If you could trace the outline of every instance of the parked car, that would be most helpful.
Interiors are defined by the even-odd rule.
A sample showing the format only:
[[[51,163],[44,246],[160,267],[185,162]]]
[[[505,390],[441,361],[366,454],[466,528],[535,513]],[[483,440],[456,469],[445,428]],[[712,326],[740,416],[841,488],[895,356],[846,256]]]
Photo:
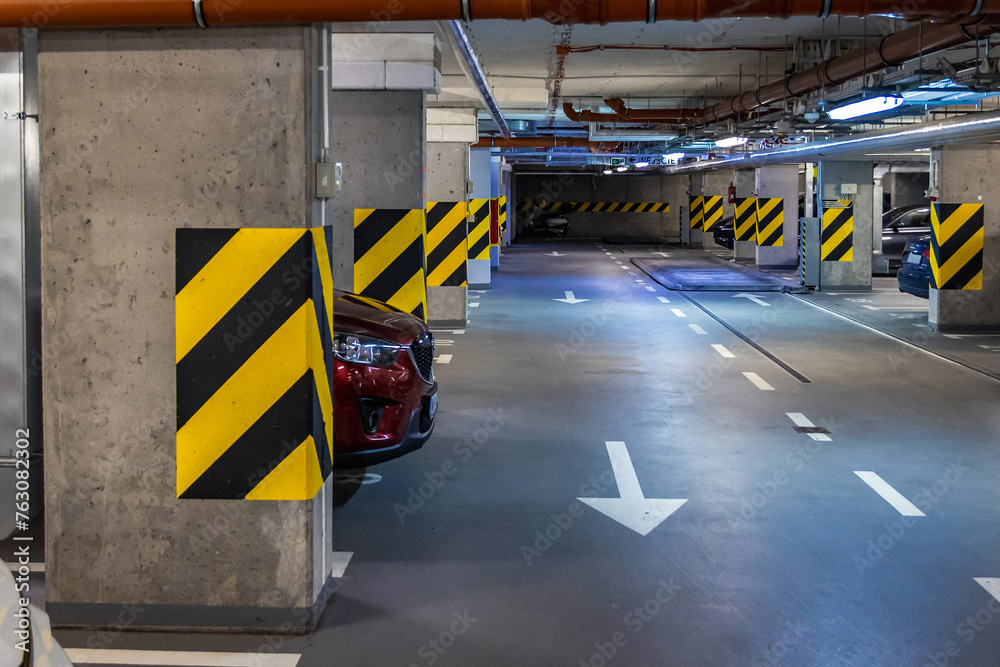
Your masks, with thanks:
[[[917,205],[898,208],[883,214],[882,239],[882,253],[883,263],[881,269],[886,273],[891,273],[899,268],[909,240],[930,233],[930,207],[926,205]]]
[[[437,387],[433,373],[434,337],[424,322],[385,303],[345,292],[336,292],[333,309],[335,334],[333,343],[334,458],[336,468],[360,468],[390,460],[420,448],[431,437],[437,406]]]
[[[734,249],[734,217],[730,216],[722,220],[713,227],[713,239],[715,243],[729,249]]]
[[[926,235],[911,239],[905,253],[900,267],[897,273],[897,279],[900,291],[924,298],[929,298],[929,289],[931,278],[930,256],[931,252],[931,235]]]

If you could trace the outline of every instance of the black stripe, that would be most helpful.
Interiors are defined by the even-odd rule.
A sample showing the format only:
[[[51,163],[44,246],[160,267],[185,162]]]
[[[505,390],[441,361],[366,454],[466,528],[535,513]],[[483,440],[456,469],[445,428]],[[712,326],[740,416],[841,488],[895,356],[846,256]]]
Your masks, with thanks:
[[[299,446],[311,434],[313,402],[311,394],[315,394],[312,371],[308,371],[298,380],[192,484],[180,496],[186,499],[242,499]]]
[[[333,313],[327,313],[325,296],[323,292],[322,280],[319,271],[319,264],[315,245],[313,245],[313,266],[316,267],[312,275],[312,297],[315,314],[319,329],[319,337],[323,349],[324,363],[329,381],[332,384],[333,372],[332,339],[330,332],[330,319]]]
[[[947,281],[944,287],[938,289],[959,290],[964,289],[977,274],[983,271],[983,252],[979,251],[960,269],[959,269],[951,279]]]
[[[758,218],[758,228],[765,228],[771,224],[778,216],[779,214],[783,213],[783,202],[776,205],[771,211],[767,213],[767,217],[763,219]],[[759,209],[758,214],[759,216]]]
[[[489,246],[489,233],[483,235],[481,239],[474,245],[469,247],[469,259],[475,259]]]
[[[465,262],[462,262],[460,266],[453,272],[453,274],[443,281],[442,286],[463,286],[467,281],[467,266]]]
[[[711,208],[706,207],[706,217],[709,218],[720,212],[723,207],[723,203],[720,198],[716,204],[711,206]]]
[[[853,209],[845,209],[837,213],[833,221],[828,223],[822,231],[822,243],[827,243],[850,221],[853,216]]]
[[[354,230],[354,261],[357,262],[410,213],[410,210],[386,209],[376,209]]]
[[[461,222],[443,238],[436,248],[432,249],[428,257],[428,274],[437,269],[441,264],[455,249],[459,247],[466,238],[466,230]]]
[[[238,229],[176,229],[176,294],[180,293],[183,289],[238,232]]]
[[[312,433],[314,441],[316,455],[320,465],[320,471],[324,480],[332,473],[333,465],[330,450],[330,444],[327,438],[323,410],[320,403],[319,392],[313,374],[312,395]],[[332,388],[328,382],[331,393],[332,399]],[[332,413],[329,419],[333,419]]]
[[[478,211],[474,212],[474,220],[477,225],[483,222],[489,215],[490,211],[490,207],[488,203],[481,207]]]
[[[309,277],[310,265],[313,261],[311,235],[306,233],[296,242],[201,340],[177,363],[177,412],[178,428],[182,427],[263,344],[307,301],[313,289]]]
[[[774,247],[779,239],[781,239],[783,234],[783,226],[778,226],[773,234],[762,243],[759,243],[759,246],[764,247]]]
[[[416,274],[422,273],[424,269],[423,244],[423,237],[418,237],[378,275],[373,282],[362,291],[361,295],[376,299],[380,301],[387,301],[391,298]]]
[[[428,232],[432,231],[444,218],[450,210],[451,208],[441,203],[438,203],[432,208],[426,211],[426,224]]]
[[[937,256],[942,258],[940,262],[942,266],[963,248],[977,233],[983,229],[984,222],[982,215],[982,209],[979,213],[973,216],[964,224],[946,241],[944,245],[939,246],[941,252]]]
[[[853,247],[853,233],[851,233],[832,251],[825,257],[823,261],[840,261]]]

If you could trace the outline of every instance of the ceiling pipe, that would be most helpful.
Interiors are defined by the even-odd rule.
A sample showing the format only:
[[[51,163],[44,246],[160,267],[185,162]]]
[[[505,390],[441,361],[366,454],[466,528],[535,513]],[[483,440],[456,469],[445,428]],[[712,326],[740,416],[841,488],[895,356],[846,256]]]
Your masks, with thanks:
[[[483,100],[487,111],[493,121],[497,126],[502,137],[508,138],[512,136],[508,125],[490,87],[485,74],[470,42],[462,22],[457,20],[450,20],[447,24],[456,49],[468,71],[469,75]]]
[[[356,0],[352,2],[333,2],[329,0],[77,0],[58,0],[50,12],[37,0],[4,0],[0,5],[0,27],[56,27],[203,26],[270,24],[298,24],[332,22],[375,22],[502,19],[513,20],[543,19],[555,24],[604,24],[616,22],[699,21],[707,19],[764,17],[785,18],[796,16],[862,16],[887,14],[910,20],[956,21],[965,18],[1000,13],[1000,0],[922,0],[912,3],[902,3],[898,0],[744,0],[737,6],[730,0],[398,0],[388,4],[383,0]]]
[[[610,144],[606,142],[593,142],[583,138],[567,137],[530,137],[508,138],[481,137],[478,143],[472,145],[471,148],[528,148],[539,149],[562,148],[584,148],[597,150],[603,148],[617,148],[617,144]]]
[[[665,168],[663,172],[669,174],[684,174],[723,169],[747,169],[773,165],[810,163],[836,157],[868,155],[880,151],[909,151],[931,148],[958,142],[990,141],[1000,139],[1000,112],[970,114],[946,120],[918,124],[902,129],[892,129],[856,135],[849,138],[811,143],[785,148],[733,155],[728,157]],[[871,160],[879,161],[877,155]]]
[[[690,125],[703,125],[741,119],[743,115],[790,99],[807,95],[892,66],[898,66],[921,55],[928,56],[979,39],[986,38],[1000,31],[1000,16],[991,15],[981,17],[969,23],[949,24],[923,24],[886,37],[876,46],[870,49],[859,49],[830,60],[783,80],[775,82],[707,109],[629,109],[621,99],[613,98],[605,101],[616,111],[617,119],[632,122],[684,122]]]

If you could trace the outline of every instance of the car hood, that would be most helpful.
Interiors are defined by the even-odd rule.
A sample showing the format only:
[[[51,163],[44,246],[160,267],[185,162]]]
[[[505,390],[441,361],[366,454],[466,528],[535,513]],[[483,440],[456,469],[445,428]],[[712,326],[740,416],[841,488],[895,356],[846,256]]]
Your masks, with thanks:
[[[338,332],[371,336],[402,345],[409,345],[427,331],[426,325],[420,320],[404,312],[378,301],[346,292],[334,290],[334,302],[333,306],[334,330]]]

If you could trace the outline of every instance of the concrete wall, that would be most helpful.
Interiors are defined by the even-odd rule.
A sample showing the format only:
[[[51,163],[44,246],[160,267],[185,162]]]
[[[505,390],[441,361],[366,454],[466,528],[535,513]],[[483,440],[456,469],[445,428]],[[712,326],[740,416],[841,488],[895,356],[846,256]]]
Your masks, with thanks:
[[[818,192],[821,207],[823,202],[842,198],[841,189],[842,184],[858,184],[858,192],[855,202],[854,245],[852,262],[822,262],[821,285],[823,289],[846,289],[869,290],[872,284],[874,167],[872,163],[858,162],[821,162],[820,166]],[[823,218],[822,209],[818,217]]]
[[[983,290],[945,291],[931,290],[929,316],[931,327],[939,331],[956,332],[1000,331],[1000,191],[996,186],[996,165],[1000,155],[1000,145],[967,145],[947,147],[941,151],[941,202],[952,204],[984,204],[985,222]]]
[[[353,267],[354,256],[353,227],[354,208],[371,208],[420,209],[424,207],[425,123],[424,93],[417,91],[332,91],[330,101],[331,159],[344,167],[343,188],[339,197],[328,201],[326,224],[333,225],[333,263],[334,283],[337,288],[349,291],[354,290]],[[338,76],[335,68],[331,76]]]
[[[42,32],[39,40],[44,386],[48,606],[55,620],[96,624],[117,617],[124,602],[146,607],[137,625],[157,625],[166,604],[182,622],[189,606],[213,606],[212,620],[239,625],[237,607],[306,608],[314,602],[329,571],[323,560],[332,547],[318,536],[331,533],[329,487],[313,502],[178,501],[175,486],[174,232],[176,227],[309,227],[315,222],[309,174],[314,155],[313,121],[315,33],[303,27],[253,29]]]
[[[896,208],[911,205],[928,204],[926,193],[929,187],[929,172],[891,172],[883,180],[883,189],[891,194],[891,207]]]
[[[531,200],[536,201],[543,196],[549,201],[580,202],[668,202],[672,205],[670,213],[603,213],[581,212],[566,215],[571,224],[571,237],[629,236],[651,239],[679,238],[675,207],[681,202],[670,199],[677,195],[676,177],[668,177],[658,174],[646,176],[630,175],[595,176],[588,174],[554,173],[550,175],[522,174],[517,176],[517,194],[519,201]]]

